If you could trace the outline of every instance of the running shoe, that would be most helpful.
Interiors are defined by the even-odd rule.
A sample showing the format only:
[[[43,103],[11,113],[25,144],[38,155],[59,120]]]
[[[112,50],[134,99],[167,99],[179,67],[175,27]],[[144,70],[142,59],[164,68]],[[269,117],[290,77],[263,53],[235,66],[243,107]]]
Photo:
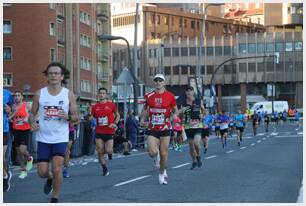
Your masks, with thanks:
[[[4,192],[8,192],[10,189],[10,181],[12,176],[12,172],[10,171],[8,171],[8,177],[7,178],[3,178],[3,190]]]
[[[58,203],[58,198],[54,198],[52,197],[50,201],[50,203]]]
[[[111,160],[112,160],[112,154],[108,154],[108,159]]]
[[[240,142],[242,142],[242,137],[240,137]]]
[[[23,179],[27,177],[27,172],[25,171],[21,171],[20,176],[19,174],[18,178]]]
[[[193,162],[191,168],[190,169],[192,170],[197,167],[197,162]]]
[[[26,167],[26,170],[29,171],[32,169],[33,165],[33,157],[31,156],[29,156]]]
[[[63,177],[65,178],[69,178],[70,176],[66,167],[65,169],[64,167],[63,172]]]
[[[199,155],[197,158],[197,166],[200,168],[202,165],[201,157]]]
[[[164,178],[167,182],[168,180],[168,176],[166,170],[164,170],[164,174],[163,172]]]
[[[108,176],[110,174],[106,166],[104,166],[103,169],[103,176]]]
[[[137,152],[138,150],[134,148],[135,149],[130,150],[133,152]]]
[[[204,154],[206,154],[208,149],[206,148],[204,148]]]
[[[51,193],[53,189],[52,184],[52,179],[47,179],[45,184],[44,187],[44,193],[47,195]]]
[[[182,145],[179,145],[179,147],[178,151],[181,152],[182,152]]]
[[[159,174],[159,184],[163,185],[167,185],[167,180],[166,182],[164,174]]]
[[[126,151],[122,153],[124,154],[122,155],[128,156],[126,155],[130,155],[130,153]]]
[[[241,145],[239,141],[238,144],[239,147]]]

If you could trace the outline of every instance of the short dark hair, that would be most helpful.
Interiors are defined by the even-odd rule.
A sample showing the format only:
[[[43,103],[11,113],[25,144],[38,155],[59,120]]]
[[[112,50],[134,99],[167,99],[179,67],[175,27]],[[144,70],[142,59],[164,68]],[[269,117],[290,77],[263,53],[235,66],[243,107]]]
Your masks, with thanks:
[[[14,94],[19,93],[23,96],[23,92],[19,90],[16,90],[14,93]]]
[[[107,89],[103,87],[102,87],[98,89],[98,93],[99,92],[102,90],[106,91],[107,94]]]
[[[57,62],[51,62],[46,68],[43,72],[43,73],[46,77],[48,74],[48,72],[49,68],[55,66],[60,68],[61,70],[62,75],[64,75],[64,79],[62,80],[62,84],[67,84],[67,81],[66,80],[70,78],[70,73],[68,69],[61,63]]]
[[[187,86],[186,90],[184,91],[193,91],[195,89],[191,86]]]

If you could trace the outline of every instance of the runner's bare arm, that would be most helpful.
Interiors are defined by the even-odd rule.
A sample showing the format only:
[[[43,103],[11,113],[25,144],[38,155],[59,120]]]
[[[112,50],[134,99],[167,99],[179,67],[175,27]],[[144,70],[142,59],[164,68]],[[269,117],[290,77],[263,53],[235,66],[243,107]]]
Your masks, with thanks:
[[[33,131],[38,129],[38,125],[35,118],[37,115],[39,107],[40,90],[38,90],[34,95],[31,109],[30,116],[30,123]]]
[[[115,120],[115,124],[117,124],[118,123],[120,119],[120,115],[118,111],[118,109],[114,114],[115,118],[114,122]]]
[[[79,116],[77,112],[77,108],[76,99],[74,93],[71,91],[69,91],[69,110],[71,114],[69,118],[69,116],[67,116],[67,120],[72,122],[73,123],[80,121],[80,120]]]
[[[175,119],[176,119],[179,113],[179,111],[177,107],[178,106],[176,106],[172,108],[172,118]]]
[[[140,126],[144,126],[144,122],[146,118],[147,120],[147,107],[146,103],[143,107],[143,108],[140,114]]]

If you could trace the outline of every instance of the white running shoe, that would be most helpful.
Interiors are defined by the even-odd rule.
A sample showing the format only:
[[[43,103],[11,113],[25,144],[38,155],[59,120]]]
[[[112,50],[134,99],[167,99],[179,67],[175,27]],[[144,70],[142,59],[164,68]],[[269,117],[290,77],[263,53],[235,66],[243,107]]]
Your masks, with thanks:
[[[159,174],[159,184],[163,185],[167,185],[167,181],[165,179],[164,174]]]
[[[27,172],[25,171],[21,171],[20,176],[19,174],[18,178],[23,179],[27,177]]]
[[[164,174],[163,172],[164,178],[167,182],[168,180],[168,176],[166,170],[164,170]]]

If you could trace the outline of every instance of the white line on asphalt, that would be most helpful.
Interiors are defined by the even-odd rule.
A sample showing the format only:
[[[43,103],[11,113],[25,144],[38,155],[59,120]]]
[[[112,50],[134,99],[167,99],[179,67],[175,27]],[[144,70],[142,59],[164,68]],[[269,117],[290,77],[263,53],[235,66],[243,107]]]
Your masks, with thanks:
[[[191,163],[186,163],[172,167],[174,169],[182,167],[190,164]]]
[[[231,153],[235,151],[233,150],[229,150],[231,151],[227,151],[226,153]]]
[[[279,134],[275,132],[274,132],[270,134],[273,136],[275,136]]]
[[[263,138],[263,140],[266,140],[266,138]]]
[[[257,136],[264,136],[266,134],[264,133],[258,133]]]
[[[291,136],[287,135],[285,136],[277,136],[273,138],[283,138],[290,137],[290,138],[294,137],[299,138],[304,136],[290,135]]]
[[[244,149],[248,147],[242,147],[239,149]]]
[[[204,159],[209,159],[217,157],[216,155],[212,155],[212,156],[207,157]]]
[[[140,177],[130,180],[120,183],[119,183],[113,186],[115,186],[115,187],[127,184],[132,182],[146,178],[152,176],[150,175],[146,175],[141,177]]]
[[[260,143],[261,141],[262,140],[258,140],[257,143]]]
[[[253,143],[249,146],[254,146],[256,144],[254,143]]]
[[[298,135],[303,135],[303,132],[298,132]]]

